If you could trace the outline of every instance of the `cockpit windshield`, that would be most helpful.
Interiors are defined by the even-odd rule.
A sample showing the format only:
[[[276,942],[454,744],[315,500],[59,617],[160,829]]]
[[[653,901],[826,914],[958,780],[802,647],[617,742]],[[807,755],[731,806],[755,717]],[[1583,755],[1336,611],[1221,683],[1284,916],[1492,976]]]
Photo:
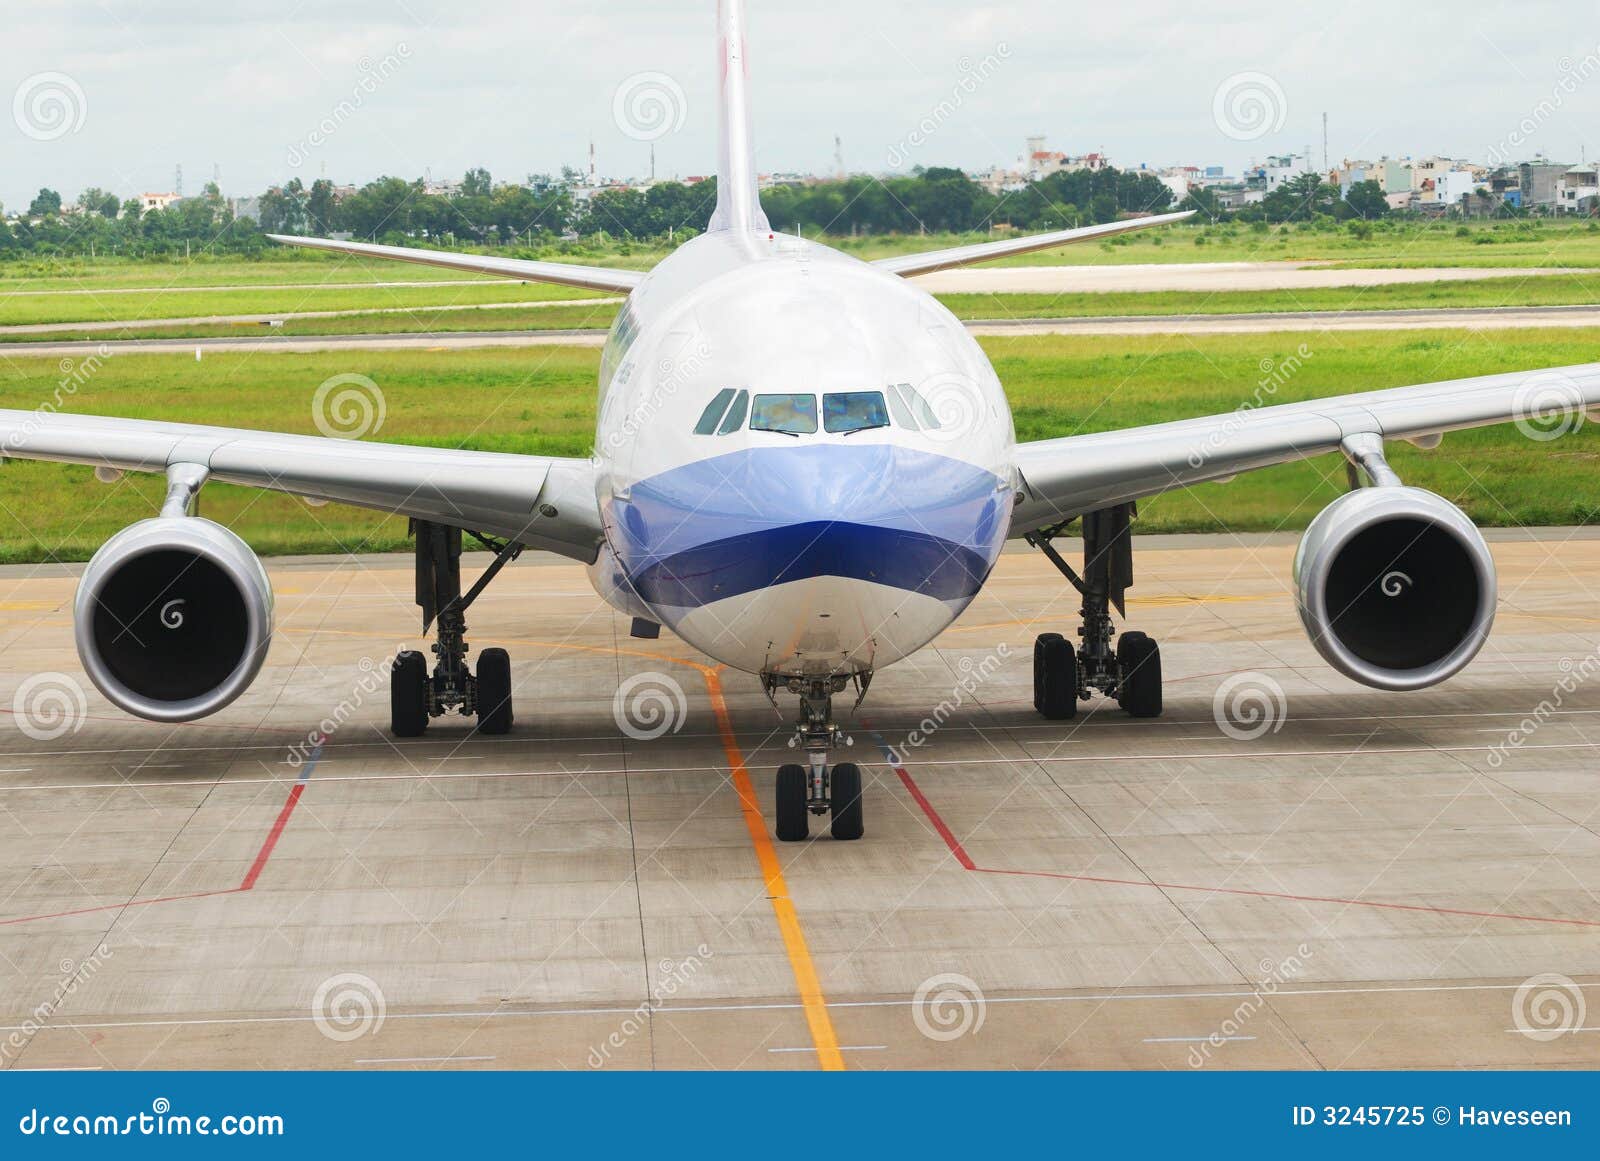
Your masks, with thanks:
[[[889,426],[890,420],[883,393],[879,391],[862,391],[856,392],[827,394],[823,396],[824,429],[829,433],[842,434]]]
[[[754,398],[750,422],[750,430],[784,433],[797,436],[817,433],[817,396],[809,394],[758,394]]]
[[[693,432],[703,436],[726,436],[745,429],[748,417],[748,430],[800,437],[818,433],[818,396],[808,393],[754,394],[744,388],[725,388],[716,392],[700,415]],[[894,427],[915,431],[939,431],[941,422],[925,398],[909,384],[898,383],[884,389],[825,393],[821,399],[822,428],[828,433],[847,436],[855,432]]]

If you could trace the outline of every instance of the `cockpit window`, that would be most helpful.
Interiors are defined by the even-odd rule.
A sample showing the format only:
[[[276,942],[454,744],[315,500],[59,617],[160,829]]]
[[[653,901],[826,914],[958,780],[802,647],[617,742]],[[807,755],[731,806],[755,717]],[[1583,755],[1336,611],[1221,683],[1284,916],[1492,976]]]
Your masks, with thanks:
[[[736,393],[733,388],[727,388],[718,392],[707,406],[695,427],[695,435],[711,435],[716,431],[718,423]]]
[[[941,426],[939,419],[925,399],[909,384],[893,384],[890,389],[890,400],[893,405],[897,422],[914,430],[939,430]]]
[[[817,404],[815,394],[761,394],[755,396],[750,425],[751,430],[775,432],[797,435],[814,434],[817,430]]]
[[[824,429],[830,433],[849,433],[888,426],[890,421],[883,394],[877,390],[856,392],[827,394],[823,396]]]
[[[749,392],[745,390],[739,390],[735,399],[718,431],[718,435],[726,435],[738,430],[743,426],[748,412],[749,404]]]

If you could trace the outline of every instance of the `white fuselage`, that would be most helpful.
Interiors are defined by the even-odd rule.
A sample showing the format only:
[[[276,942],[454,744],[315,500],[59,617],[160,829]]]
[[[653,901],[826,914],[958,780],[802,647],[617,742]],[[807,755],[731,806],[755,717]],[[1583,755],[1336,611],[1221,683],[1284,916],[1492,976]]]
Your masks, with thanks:
[[[696,237],[659,265],[622,308],[603,354],[597,434],[598,488],[607,544],[590,573],[599,593],[624,612],[659,622],[711,657],[739,670],[789,675],[869,672],[925,646],[965,609],[991,570],[1008,531],[1015,488],[1013,426],[1004,393],[984,353],[949,310],[909,282],[816,243],[772,232],[722,231]],[[752,429],[782,413],[799,433]]]

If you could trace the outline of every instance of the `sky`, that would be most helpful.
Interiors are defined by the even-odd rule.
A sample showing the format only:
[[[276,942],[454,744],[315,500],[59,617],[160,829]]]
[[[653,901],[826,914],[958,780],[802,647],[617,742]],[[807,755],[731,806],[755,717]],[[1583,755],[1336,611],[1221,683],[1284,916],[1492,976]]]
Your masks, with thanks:
[[[1600,29],[1579,4],[1351,0],[1310,10],[1290,2],[1137,0],[1089,5],[1053,0],[985,4],[947,0],[748,0],[758,162],[763,171],[833,172],[836,134],[849,171],[883,173],[922,164],[978,169],[1015,164],[1031,134],[1068,153],[1107,151],[1116,165],[1216,164],[1233,174],[1253,159],[1310,148],[1320,164],[1323,112],[1328,113],[1330,160],[1414,154],[1518,161],[1540,150],[1559,162],[1600,157]],[[192,195],[219,169],[225,194],[253,194],[295,176],[358,184],[383,175],[453,177],[480,165],[504,181],[586,165],[592,139],[601,176],[645,176],[654,143],[658,177],[704,174],[715,165],[714,0],[496,0],[205,0],[39,0],[8,6],[0,39],[0,99],[10,97],[10,117],[0,115],[0,205],[20,210],[43,185],[71,198],[90,185],[126,196],[172,189],[177,165]]]

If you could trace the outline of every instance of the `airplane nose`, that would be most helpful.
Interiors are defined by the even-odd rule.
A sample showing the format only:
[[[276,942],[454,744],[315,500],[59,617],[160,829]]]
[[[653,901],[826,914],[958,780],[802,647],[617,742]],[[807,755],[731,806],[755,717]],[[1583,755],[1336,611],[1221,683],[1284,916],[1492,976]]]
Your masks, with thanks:
[[[691,610],[758,591],[777,590],[817,578],[859,581],[963,606],[978,590],[998,555],[1009,521],[1010,492],[995,473],[951,457],[882,442],[868,445],[825,444],[787,448],[752,448],[690,464],[634,485],[628,500],[614,503],[619,554],[639,595],[655,608]]]

